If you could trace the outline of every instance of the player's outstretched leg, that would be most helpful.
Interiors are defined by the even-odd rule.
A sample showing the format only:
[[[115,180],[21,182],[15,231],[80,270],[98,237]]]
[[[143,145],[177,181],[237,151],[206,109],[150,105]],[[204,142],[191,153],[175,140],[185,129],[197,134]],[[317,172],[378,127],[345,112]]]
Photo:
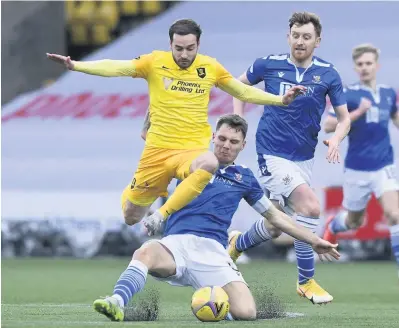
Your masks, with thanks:
[[[133,259],[125,271],[121,275],[114,288],[113,295],[104,299],[98,299],[94,301],[93,306],[96,311],[104,315],[113,321],[124,321],[124,308],[129,302],[133,295],[141,291],[145,285],[148,269],[146,265],[140,261]]]
[[[236,262],[239,257],[242,253],[248,249],[256,246],[262,243],[277,237],[282,233],[277,229],[272,226],[270,226],[265,218],[260,218],[251,226],[249,230],[244,233],[237,231],[231,231],[229,234],[229,241],[228,252],[232,260]]]
[[[173,257],[158,241],[152,241],[143,245],[134,253],[133,258],[126,270],[121,274],[114,288],[112,296],[107,297],[104,299],[98,299],[94,301],[93,306],[96,311],[104,315],[113,321],[124,321],[124,309],[135,294],[139,293],[145,286],[147,275],[149,270],[152,272],[167,276],[172,275],[176,272],[176,265]]]

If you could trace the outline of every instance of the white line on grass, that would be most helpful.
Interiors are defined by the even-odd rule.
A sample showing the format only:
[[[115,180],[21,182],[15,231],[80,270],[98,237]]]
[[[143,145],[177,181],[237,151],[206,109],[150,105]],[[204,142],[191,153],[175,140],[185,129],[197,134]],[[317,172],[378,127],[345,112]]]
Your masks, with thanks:
[[[91,307],[91,305],[90,304],[82,303],[68,303],[62,304],[44,303],[30,303],[26,304],[2,304],[2,306],[9,307],[46,307],[50,308],[55,307],[67,307],[74,308]]]
[[[100,321],[68,321],[62,320],[62,322],[48,320],[50,321],[39,320],[35,320],[30,322],[19,320],[2,320],[2,323],[6,325],[7,326],[15,326],[19,327],[24,326],[38,326],[36,325],[45,326],[57,326],[55,327],[69,326],[69,325],[73,326],[78,325],[76,326],[88,325],[99,326],[106,325],[108,326],[113,322],[109,321],[104,322]]]
[[[304,316],[304,313],[292,312],[285,312],[285,316],[291,318],[300,317]]]

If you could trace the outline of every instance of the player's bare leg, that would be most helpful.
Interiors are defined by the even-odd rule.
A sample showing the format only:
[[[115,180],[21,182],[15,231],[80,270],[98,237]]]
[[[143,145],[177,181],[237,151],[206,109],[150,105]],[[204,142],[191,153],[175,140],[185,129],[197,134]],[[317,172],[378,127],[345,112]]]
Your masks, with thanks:
[[[151,241],[146,243],[136,250],[130,263],[126,270],[122,273],[114,288],[113,295],[104,299],[98,299],[94,301],[93,306],[96,311],[104,315],[113,321],[124,321],[124,308],[129,302],[134,295],[142,290],[145,284],[148,272],[159,277],[168,277],[176,273],[176,264],[172,255],[163,245],[156,241]]]
[[[128,225],[133,225],[141,221],[142,218],[147,214],[149,210],[151,205],[147,206],[141,206],[133,204],[130,200],[126,199],[123,205],[122,206],[122,210],[125,222]]]
[[[255,301],[248,287],[245,283],[236,281],[237,282],[231,282],[224,286],[223,288],[229,296],[230,309],[230,313],[234,320],[256,320],[256,306]]]
[[[395,258],[398,265],[399,265],[399,191],[388,191],[383,193],[379,200],[380,203],[384,211],[384,214],[387,219],[390,226],[390,233],[392,252]],[[398,273],[399,276],[399,270]]]
[[[294,243],[297,259],[298,273],[297,292],[300,296],[308,299],[314,304],[320,304],[332,302],[333,298],[330,294],[317,284],[314,278],[315,267],[314,266],[314,253],[311,245],[301,241],[295,240]],[[319,223],[320,209],[320,205],[316,195],[309,185],[305,184],[302,184],[295,188],[288,198],[288,205],[294,210],[297,215],[297,223],[310,230],[315,233]]]
[[[399,224],[399,191],[386,191],[379,199],[379,201],[383,209],[385,217],[386,217],[391,227],[392,226],[398,224]]]

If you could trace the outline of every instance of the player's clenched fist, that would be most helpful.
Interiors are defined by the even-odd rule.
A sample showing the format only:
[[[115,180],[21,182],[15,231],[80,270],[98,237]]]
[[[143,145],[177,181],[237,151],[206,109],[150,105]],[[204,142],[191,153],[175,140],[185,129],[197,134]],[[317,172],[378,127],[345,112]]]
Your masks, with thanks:
[[[64,56],[56,54],[53,54],[47,53],[47,58],[61,64],[65,65],[66,68],[70,70],[73,70],[74,68],[74,64],[70,57],[71,56]]]

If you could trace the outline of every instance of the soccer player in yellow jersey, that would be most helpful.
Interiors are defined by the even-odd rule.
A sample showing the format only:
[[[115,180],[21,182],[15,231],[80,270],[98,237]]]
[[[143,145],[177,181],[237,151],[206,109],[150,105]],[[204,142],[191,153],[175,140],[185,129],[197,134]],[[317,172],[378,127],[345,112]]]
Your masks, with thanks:
[[[121,201],[125,222],[130,225],[137,223],[144,217],[152,203],[160,196],[167,196],[167,186],[173,178],[184,180],[160,209],[146,219],[145,223],[150,235],[160,228],[161,223],[170,215],[186,205],[199,195],[211,179],[218,166],[218,161],[213,153],[208,150],[212,133],[207,114],[211,88],[215,86],[243,101],[258,104],[288,105],[298,95],[306,89],[301,86],[292,87],[284,96],[273,95],[239,82],[215,59],[198,53],[201,33],[200,26],[192,20],[184,19],[175,22],[169,29],[171,51],[154,51],[131,60],[106,60],[82,62],[73,60],[69,57],[55,54],[47,54],[48,58],[64,65],[70,70],[106,77],[129,77],[146,79],[149,87],[149,112],[151,125],[147,134],[145,147],[132,181],[123,192]]]

